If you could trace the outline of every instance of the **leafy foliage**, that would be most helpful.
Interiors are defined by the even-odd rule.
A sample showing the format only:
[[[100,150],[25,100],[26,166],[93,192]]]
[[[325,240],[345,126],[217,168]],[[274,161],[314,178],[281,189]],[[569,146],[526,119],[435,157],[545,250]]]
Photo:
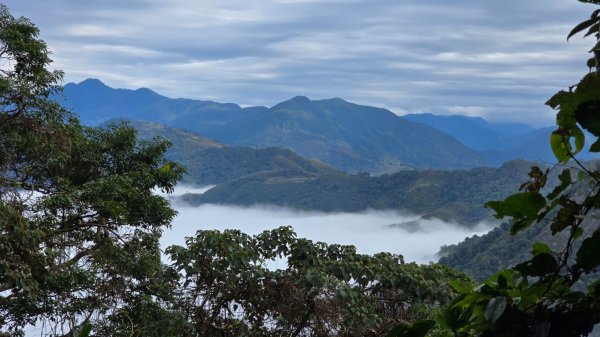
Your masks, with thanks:
[[[419,266],[415,264],[405,264],[401,256],[385,253],[372,256],[358,254],[353,246],[332,245],[296,238],[290,227],[283,227],[251,237],[237,230],[215,231],[199,231],[195,237],[185,239],[188,247],[174,246],[168,248],[167,253],[173,261],[173,267],[182,273],[179,302],[184,304],[186,316],[196,335],[248,336],[381,336],[395,323],[430,317],[430,309],[444,305],[454,296],[455,290],[447,284],[451,280],[471,281],[465,276],[441,265]],[[272,266],[286,265],[286,269]]]
[[[45,69],[51,62],[45,43],[38,38],[38,29],[25,18],[14,18],[4,5],[0,7],[0,58],[4,64],[0,79],[0,257],[0,329],[19,335],[23,326],[44,320],[56,330],[85,335],[89,332],[88,320],[111,312],[129,298],[139,296],[160,265],[158,242],[161,230],[176,215],[166,200],[152,192],[155,187],[170,192],[184,171],[178,164],[168,161],[163,157],[169,143],[159,139],[138,143],[134,130],[120,125],[113,125],[105,129],[82,128],[75,117],[49,98],[58,92],[62,73]]]

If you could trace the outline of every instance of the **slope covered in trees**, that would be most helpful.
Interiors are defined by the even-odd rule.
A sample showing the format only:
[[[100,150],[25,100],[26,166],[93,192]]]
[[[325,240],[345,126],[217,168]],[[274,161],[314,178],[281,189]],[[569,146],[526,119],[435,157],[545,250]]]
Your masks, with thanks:
[[[495,198],[503,198],[519,187],[520,177],[525,176],[532,163],[522,161],[508,162],[500,168],[483,168],[448,171],[441,170],[403,171],[394,174],[372,177],[365,174],[351,175],[342,174],[324,175],[308,181],[281,181],[258,176],[241,179],[219,185],[201,195],[186,195],[183,199],[193,205],[208,203],[241,205],[270,204],[306,210],[335,211],[358,211],[370,208],[377,209],[395,209],[469,226],[474,225],[483,220],[491,220],[492,213],[481,206],[486,201]]]
[[[290,150],[276,147],[259,149],[247,147],[231,147],[203,137],[193,132],[149,122],[137,121],[127,121],[127,124],[136,129],[140,139],[151,139],[155,137],[161,137],[170,141],[172,145],[166,154],[167,158],[183,165],[188,171],[181,182],[201,186],[219,184],[251,177],[261,177],[265,179],[282,181],[307,181],[323,175],[339,175],[343,173],[326,164],[313,160],[306,159],[294,153]]]

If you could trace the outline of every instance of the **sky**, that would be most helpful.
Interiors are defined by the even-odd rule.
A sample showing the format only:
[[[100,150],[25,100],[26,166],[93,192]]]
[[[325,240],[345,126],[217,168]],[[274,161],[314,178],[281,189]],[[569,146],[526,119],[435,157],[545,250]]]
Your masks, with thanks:
[[[555,113],[543,104],[553,93],[576,83],[587,70],[585,64],[593,41],[576,37],[567,44],[566,35],[574,25],[588,18],[595,6],[569,0],[290,0],[4,0],[13,15],[27,17],[40,28],[42,37],[53,53],[54,67],[66,71],[65,82],[78,82],[90,77],[97,78],[112,87],[132,89],[146,87],[166,96],[237,103],[243,106],[261,105],[270,106],[300,94],[315,99],[339,97],[352,102],[386,108],[400,115],[412,113],[456,114],[481,117],[494,122],[508,121],[528,123],[537,126],[552,125]]]

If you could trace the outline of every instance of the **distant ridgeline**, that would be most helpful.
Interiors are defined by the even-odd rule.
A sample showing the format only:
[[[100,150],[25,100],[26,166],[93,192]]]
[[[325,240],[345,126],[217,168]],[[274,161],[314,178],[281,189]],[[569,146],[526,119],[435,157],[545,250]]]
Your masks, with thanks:
[[[313,100],[299,96],[271,107],[253,107],[243,108],[236,104],[186,99],[171,99],[144,88],[135,90],[109,88],[98,80],[89,79],[77,84],[70,83],[65,86],[63,104],[81,116],[83,123],[95,125],[117,118],[147,121],[190,130],[223,144],[258,148],[281,147],[290,149],[303,157],[315,159],[347,172],[368,172],[372,174],[392,173],[404,169],[418,168],[453,169],[500,165],[507,160],[522,159],[553,163],[554,159],[547,145],[551,130],[546,128],[536,129],[524,124],[512,123],[496,124],[487,122],[480,118],[457,116],[436,116],[429,114],[398,116],[388,110],[350,103],[338,98],[322,100]]]

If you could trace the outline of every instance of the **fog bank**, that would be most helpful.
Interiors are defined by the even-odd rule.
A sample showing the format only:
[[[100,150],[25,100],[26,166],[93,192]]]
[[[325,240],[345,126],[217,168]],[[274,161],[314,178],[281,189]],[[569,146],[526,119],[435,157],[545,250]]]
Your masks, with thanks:
[[[292,226],[299,237],[328,243],[349,244],[355,245],[359,253],[372,254],[383,251],[402,254],[407,262],[426,263],[437,260],[435,256],[441,246],[458,243],[468,236],[484,234],[492,228],[490,224],[482,223],[471,229],[434,219],[430,220],[422,220],[416,215],[409,215],[393,210],[370,210],[357,213],[329,213],[300,211],[272,206],[260,206],[246,207],[215,205],[210,204],[193,207],[169,197],[179,214],[172,224],[172,228],[164,231],[161,241],[163,248],[173,244],[184,245],[184,237],[192,236],[199,230],[211,230],[238,229],[251,235],[282,226]],[[411,226],[396,226],[405,222],[411,222]]]

